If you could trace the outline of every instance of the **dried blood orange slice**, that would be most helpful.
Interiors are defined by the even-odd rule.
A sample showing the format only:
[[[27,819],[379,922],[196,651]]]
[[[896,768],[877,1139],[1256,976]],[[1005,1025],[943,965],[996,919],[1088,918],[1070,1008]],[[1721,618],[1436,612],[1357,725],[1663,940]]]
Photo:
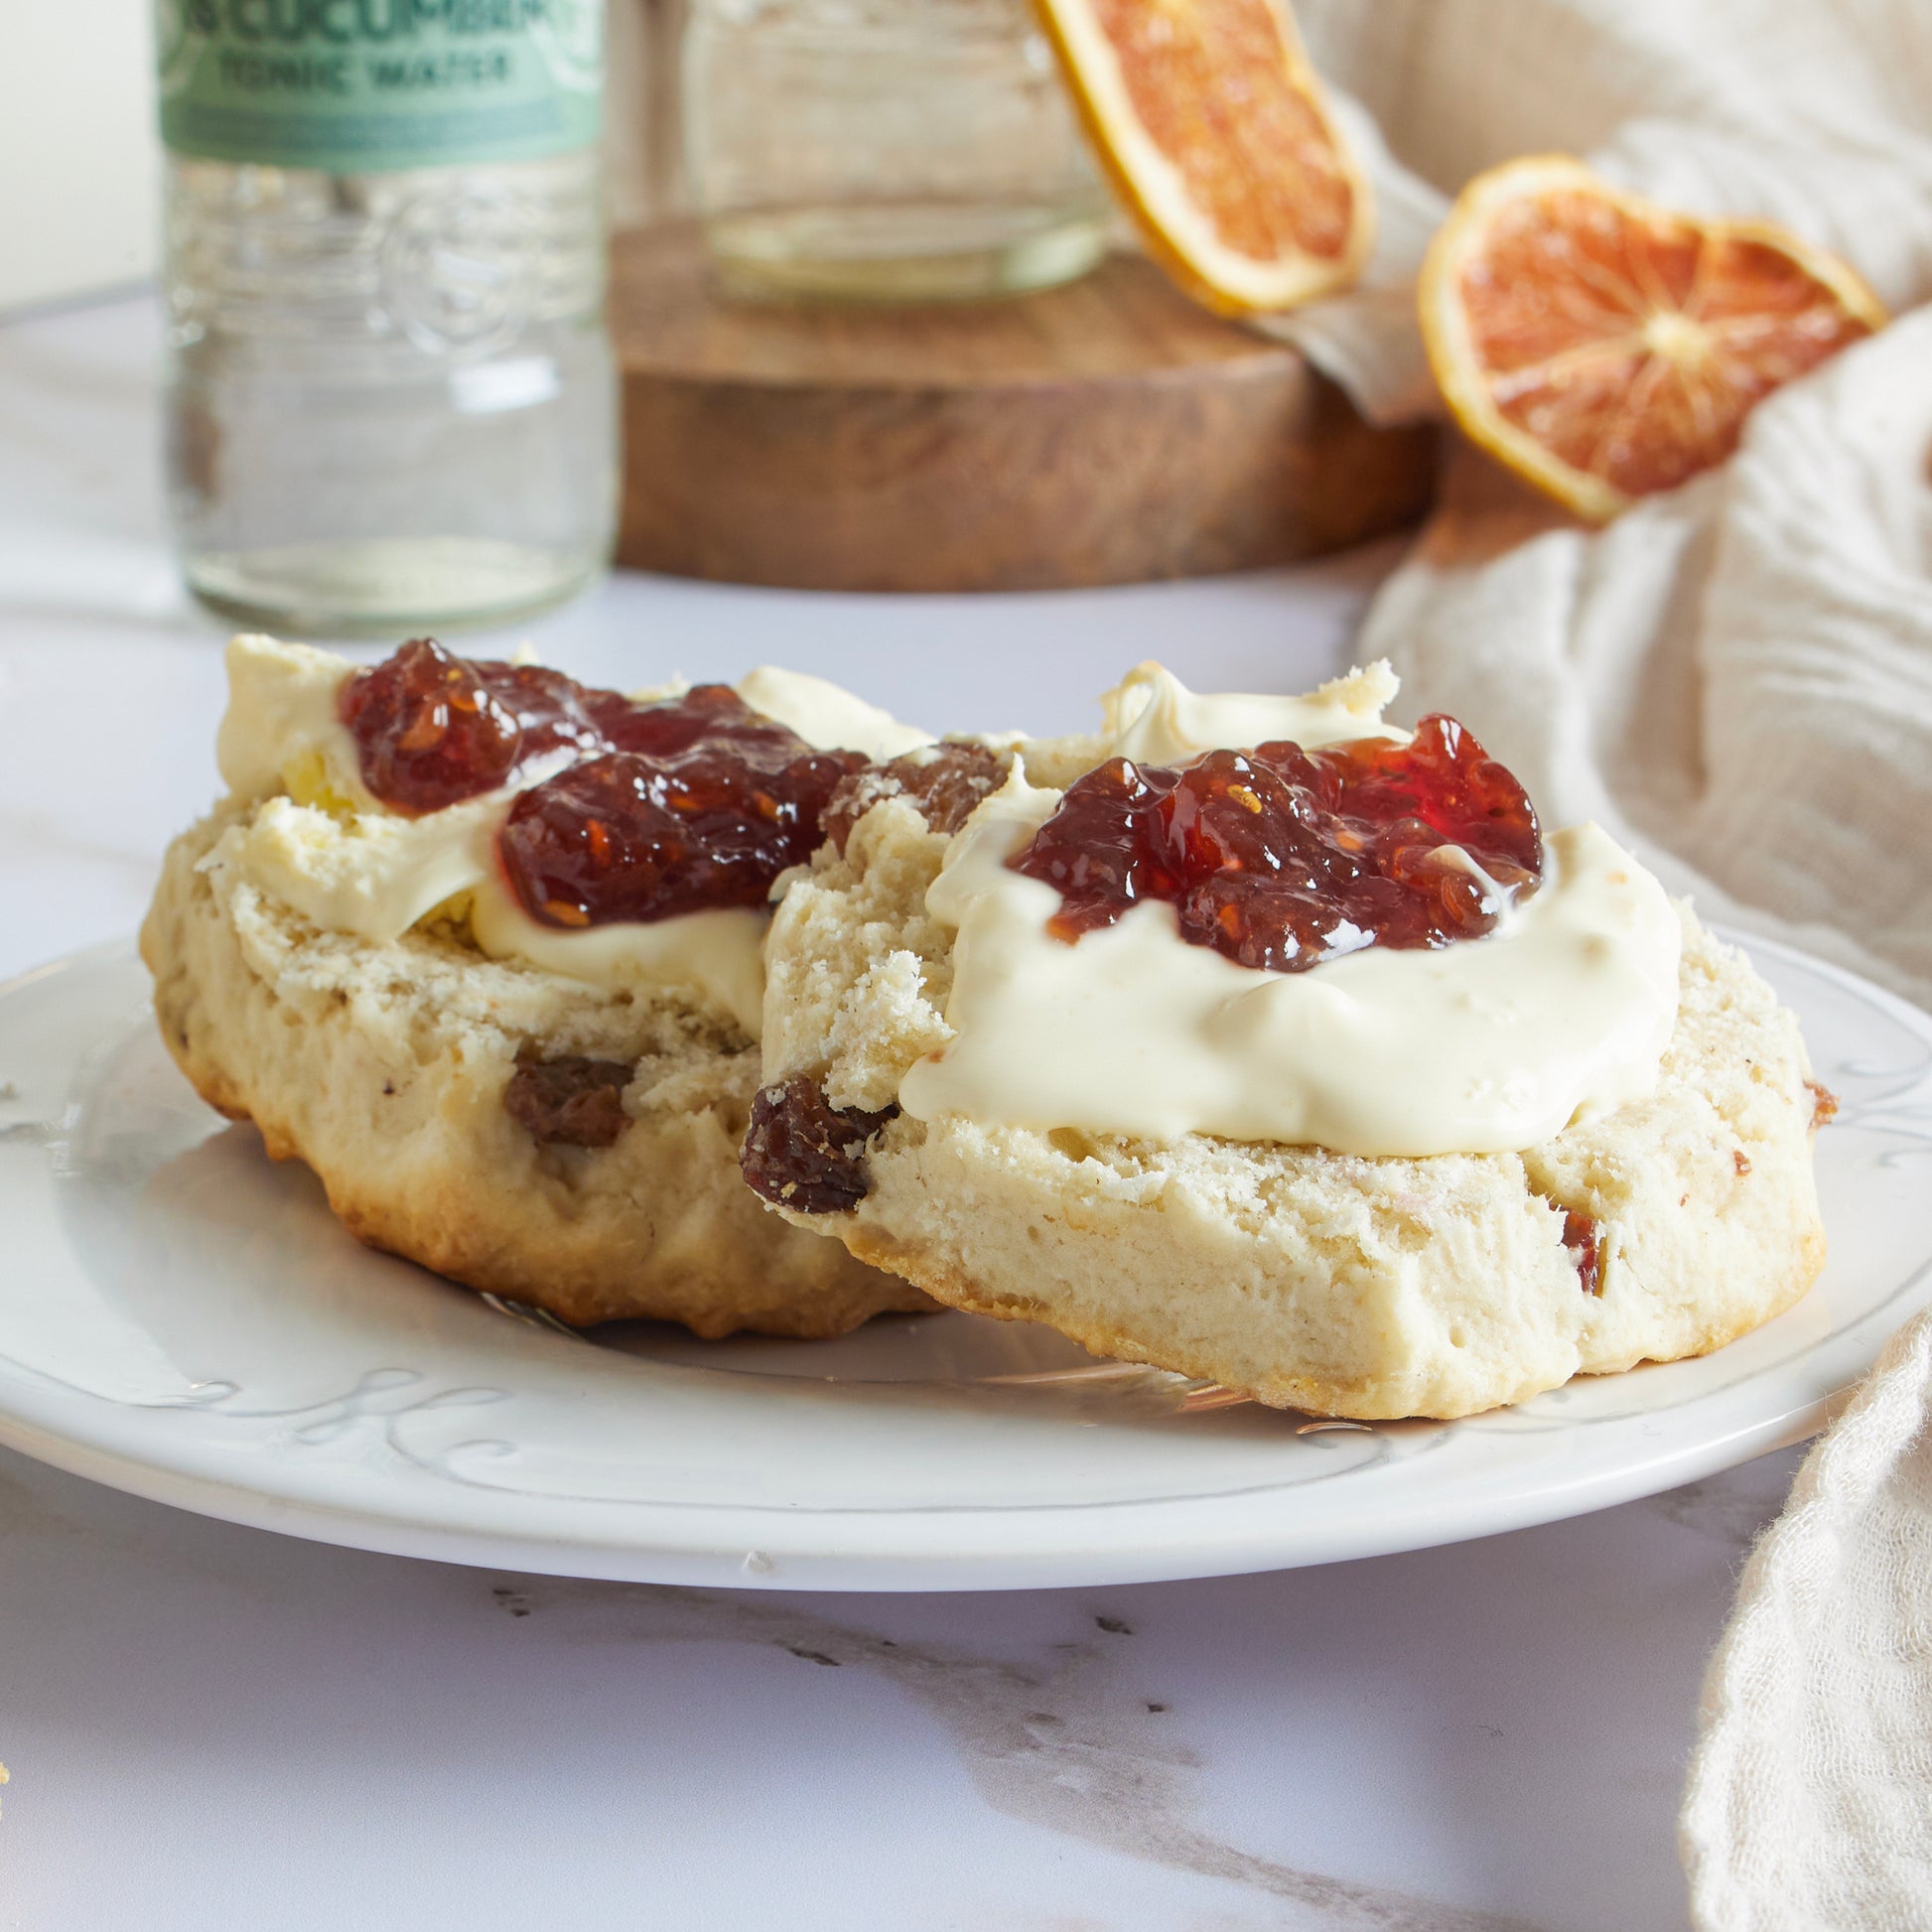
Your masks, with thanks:
[[[1462,429],[1514,470],[1586,517],[1603,521],[1640,495],[1671,487],[1730,455],[1748,411],[1761,397],[1885,324],[1884,308],[1849,265],[1766,222],[1693,218],[1614,189],[1573,159],[1553,156],[1517,160],[1477,178],[1462,192],[1426,257],[1419,293],[1422,330],[1438,382]]]
[[[1156,257],[1195,297],[1226,314],[1286,309],[1351,279],[1371,243],[1372,207],[1369,190],[1338,135],[1284,0],[1035,0],[1035,7],[1099,154]]]

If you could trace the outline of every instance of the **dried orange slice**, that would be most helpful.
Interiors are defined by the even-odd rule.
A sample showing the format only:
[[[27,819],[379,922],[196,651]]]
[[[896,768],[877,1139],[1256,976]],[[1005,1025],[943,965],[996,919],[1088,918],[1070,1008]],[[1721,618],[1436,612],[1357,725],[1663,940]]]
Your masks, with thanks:
[[[1197,299],[1226,314],[1289,308],[1352,279],[1373,239],[1371,194],[1334,126],[1284,0],[1035,0],[1035,8],[1100,157],[1158,260]]]
[[[1671,487],[1730,455],[1748,412],[1761,397],[1885,325],[1885,310],[1845,262],[1766,222],[1693,218],[1614,189],[1573,159],[1550,155],[1514,161],[1474,179],[1461,193],[1424,262],[1419,291],[1422,330],[1435,376],[1462,429],[1518,473],[1589,520],[1605,520],[1640,495]]]

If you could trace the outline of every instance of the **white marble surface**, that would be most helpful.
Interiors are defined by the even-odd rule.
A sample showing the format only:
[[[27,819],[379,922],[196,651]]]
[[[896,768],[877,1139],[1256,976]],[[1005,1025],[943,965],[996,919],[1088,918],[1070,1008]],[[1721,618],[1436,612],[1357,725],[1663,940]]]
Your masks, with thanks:
[[[0,1454],[0,1756],[14,1772],[0,1820],[0,1925],[41,1929],[404,1926],[1000,1928],[1077,1932],[1284,1927],[1645,1932],[1686,1923],[1672,1825],[1697,1684],[1749,1538],[1779,1504],[1797,1457],[1791,1451],[1648,1502],[1510,1537],[1317,1571],[1111,1590],[901,1598],[736,1596],[526,1578],[361,1555],[192,1518]],[[220,631],[178,591],[159,528],[151,309],[131,302],[0,327],[0,975],[134,926],[164,841],[211,796]],[[730,673],[768,657],[848,679],[905,716],[957,726],[1067,728],[1126,663],[1157,651],[1199,684],[1276,686],[1327,670],[1389,551],[1310,572],[1077,596],[929,601],[787,596],[627,577],[529,632],[556,661],[599,680]]]

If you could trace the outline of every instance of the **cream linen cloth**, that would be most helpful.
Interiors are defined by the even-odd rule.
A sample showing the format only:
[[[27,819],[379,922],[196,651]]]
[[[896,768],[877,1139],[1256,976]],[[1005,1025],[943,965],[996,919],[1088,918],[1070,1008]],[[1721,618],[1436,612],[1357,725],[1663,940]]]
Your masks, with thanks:
[[[1932,1006],[1932,308],[1904,319],[1760,407],[1730,465],[1590,534],[1535,508],[1468,460],[1452,464],[1445,509],[1372,609],[1358,651],[1393,659],[1413,707],[1456,712],[1525,779],[1549,824],[1594,817],[1709,912],[1837,958]],[[1474,171],[1521,153],[1582,153],[1612,179],[1686,209],[1769,215],[1850,257],[1897,314],[1932,296],[1932,0],[1301,0],[1315,63],[1355,99],[1342,110],[1377,179],[1382,224],[1364,288],[1279,324],[1379,418],[1435,407],[1412,312],[1414,270],[1449,194]],[[1786,1513],[1757,1548],[1707,1682],[1681,1830],[1695,1918],[1705,1932],[1903,1932],[1932,1922],[1932,1314],[1899,1334],[1847,1414],[1807,1459]]]

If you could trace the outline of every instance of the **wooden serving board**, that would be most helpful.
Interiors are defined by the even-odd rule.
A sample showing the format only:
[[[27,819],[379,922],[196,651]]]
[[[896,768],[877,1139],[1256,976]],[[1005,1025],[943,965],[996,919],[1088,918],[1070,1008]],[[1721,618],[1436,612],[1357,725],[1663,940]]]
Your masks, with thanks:
[[[1295,349],[1197,310],[1143,259],[1114,255],[1083,281],[1002,302],[916,307],[733,303],[714,291],[695,226],[673,222],[616,236],[611,314],[622,380],[625,445],[620,562],[671,574],[780,587],[920,592],[1063,588],[1197,575],[1275,564],[1344,547],[1420,516],[1432,492],[1436,440],[1429,429],[1374,430]]]

